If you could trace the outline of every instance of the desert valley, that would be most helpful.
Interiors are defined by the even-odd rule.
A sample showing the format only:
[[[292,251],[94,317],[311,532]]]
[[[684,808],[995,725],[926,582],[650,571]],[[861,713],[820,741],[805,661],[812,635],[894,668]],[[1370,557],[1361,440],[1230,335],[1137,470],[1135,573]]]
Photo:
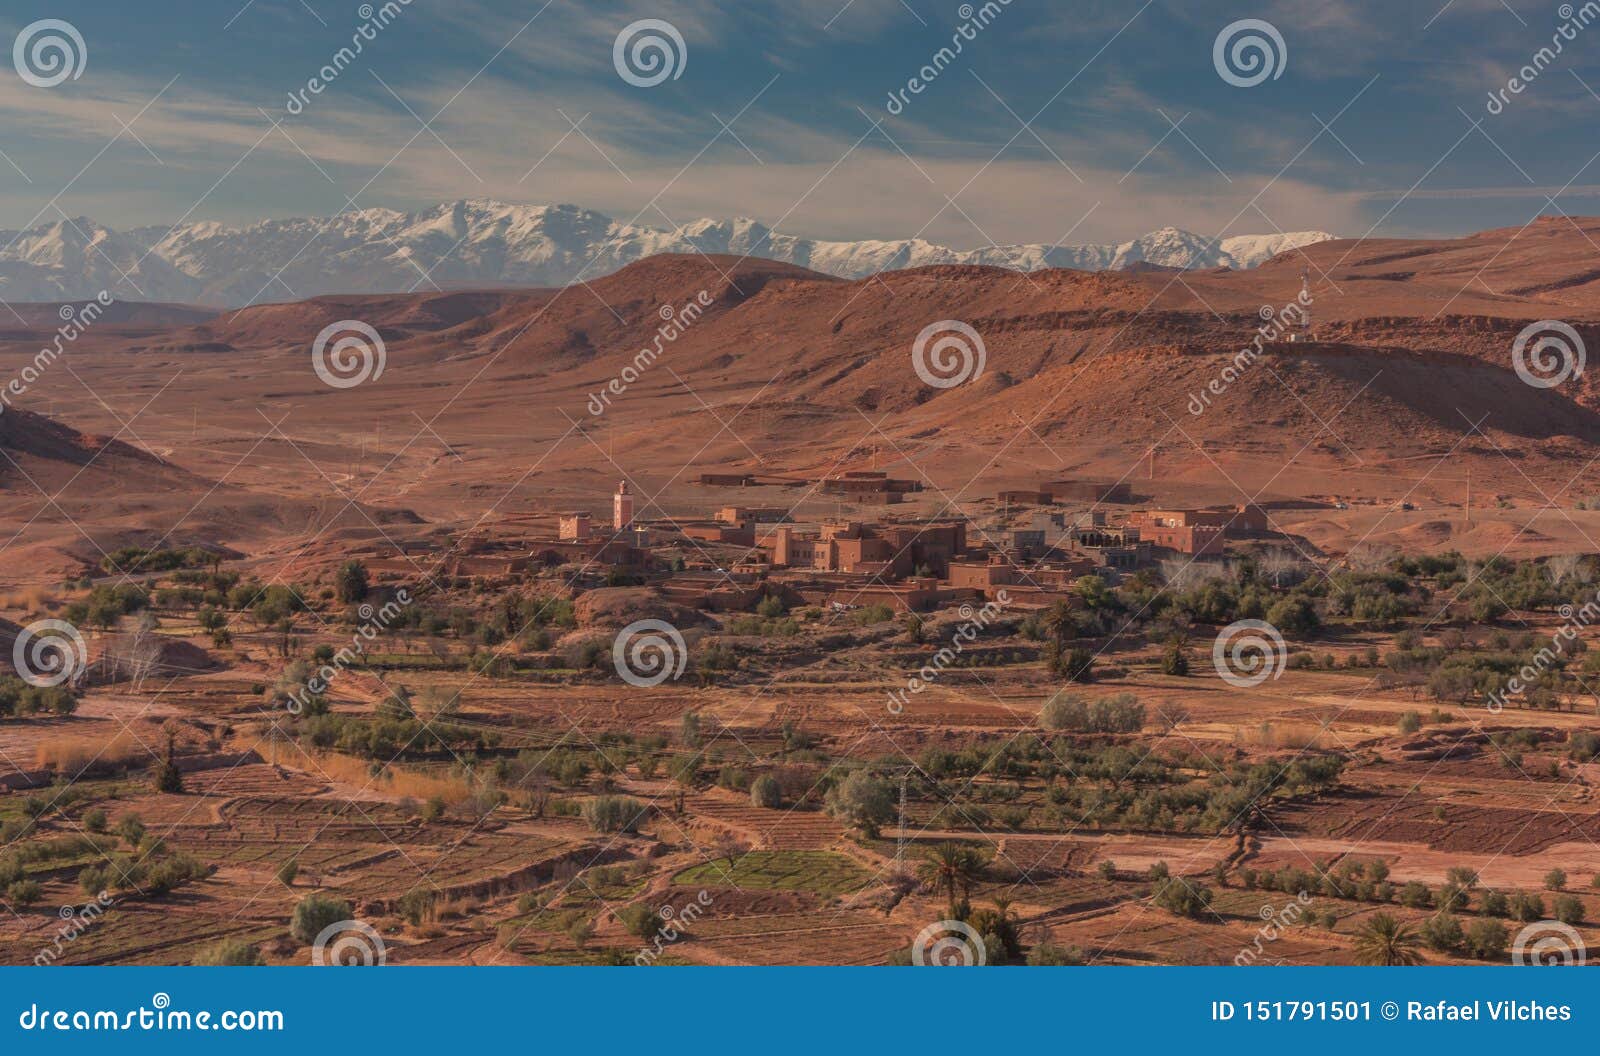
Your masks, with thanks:
[[[420,282],[415,292],[335,294],[226,308],[125,300],[18,303],[0,315],[0,376],[13,381],[0,423],[0,953],[6,964],[306,963],[340,949],[393,964],[896,964],[941,957],[948,941],[988,964],[1348,964],[1402,953],[1434,963],[1500,962],[1556,925],[1588,937],[1600,915],[1600,665],[1586,645],[1600,635],[1600,388],[1580,357],[1600,333],[1599,219],[1557,217],[1453,240],[1321,239],[1237,268],[1126,261],[1111,271],[945,264],[841,276],[737,253],[661,252],[548,289]],[[1554,319],[1571,330],[1565,344],[1518,338]]]

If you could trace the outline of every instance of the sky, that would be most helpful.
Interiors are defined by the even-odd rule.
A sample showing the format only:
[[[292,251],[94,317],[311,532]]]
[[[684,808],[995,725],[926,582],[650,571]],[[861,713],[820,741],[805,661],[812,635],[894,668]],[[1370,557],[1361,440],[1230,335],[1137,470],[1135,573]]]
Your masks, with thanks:
[[[527,204],[573,203],[649,226],[669,227],[701,217],[750,216],[792,235],[849,240],[918,237],[964,250],[993,244],[1121,241],[1169,224],[1209,236],[1323,229],[1340,235],[1445,236],[1524,224],[1537,214],[1600,214],[1600,10],[1521,0],[1263,0],[1250,4],[1147,0],[992,0],[983,11],[953,0],[447,0],[392,0],[388,15],[346,0],[165,0],[158,4],[18,0],[0,16],[0,39],[14,41],[41,18],[71,24],[74,76],[50,86],[5,69],[0,85],[0,227],[14,229],[83,215],[114,228],[202,221],[228,223],[376,207],[406,210],[473,196]],[[1215,54],[1219,36],[1242,18],[1272,26],[1270,77],[1251,79]],[[667,39],[673,74],[657,83],[613,54],[617,40]],[[1519,92],[1490,101],[1567,24],[1570,37]],[[362,48],[316,93],[307,85],[355,37]]]

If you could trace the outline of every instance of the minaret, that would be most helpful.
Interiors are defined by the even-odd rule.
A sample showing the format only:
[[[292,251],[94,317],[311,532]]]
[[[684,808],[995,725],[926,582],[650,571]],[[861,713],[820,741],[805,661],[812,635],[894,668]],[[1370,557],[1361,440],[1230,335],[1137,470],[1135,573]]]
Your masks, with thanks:
[[[613,509],[614,513],[613,524],[614,529],[620,531],[630,527],[633,519],[633,497],[629,490],[628,484],[626,480],[619,482],[614,498]]]

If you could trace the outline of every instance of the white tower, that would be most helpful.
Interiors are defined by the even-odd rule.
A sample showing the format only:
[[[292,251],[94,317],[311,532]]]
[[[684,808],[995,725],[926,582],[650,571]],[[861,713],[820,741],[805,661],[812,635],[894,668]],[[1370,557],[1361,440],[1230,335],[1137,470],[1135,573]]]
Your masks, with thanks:
[[[628,484],[625,480],[620,482],[614,496],[613,511],[613,529],[620,531],[630,527],[633,519],[633,497],[629,490]]]

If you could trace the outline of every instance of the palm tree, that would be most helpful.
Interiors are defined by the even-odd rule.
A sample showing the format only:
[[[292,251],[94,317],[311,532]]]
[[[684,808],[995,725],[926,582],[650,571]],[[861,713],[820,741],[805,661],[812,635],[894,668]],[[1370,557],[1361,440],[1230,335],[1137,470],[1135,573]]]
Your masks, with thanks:
[[[957,843],[946,841],[936,845],[918,868],[918,879],[932,888],[945,890],[949,906],[956,907],[958,889],[963,899],[968,897],[972,884],[981,877],[984,861],[976,852]]]
[[[1355,963],[1364,966],[1410,966],[1420,964],[1423,960],[1417,951],[1418,939],[1410,927],[1402,923],[1389,913],[1379,912],[1362,925],[1355,942]]]
[[[1055,601],[1046,612],[1042,621],[1043,628],[1059,646],[1075,636],[1077,628],[1076,616],[1071,606],[1066,601]]]

